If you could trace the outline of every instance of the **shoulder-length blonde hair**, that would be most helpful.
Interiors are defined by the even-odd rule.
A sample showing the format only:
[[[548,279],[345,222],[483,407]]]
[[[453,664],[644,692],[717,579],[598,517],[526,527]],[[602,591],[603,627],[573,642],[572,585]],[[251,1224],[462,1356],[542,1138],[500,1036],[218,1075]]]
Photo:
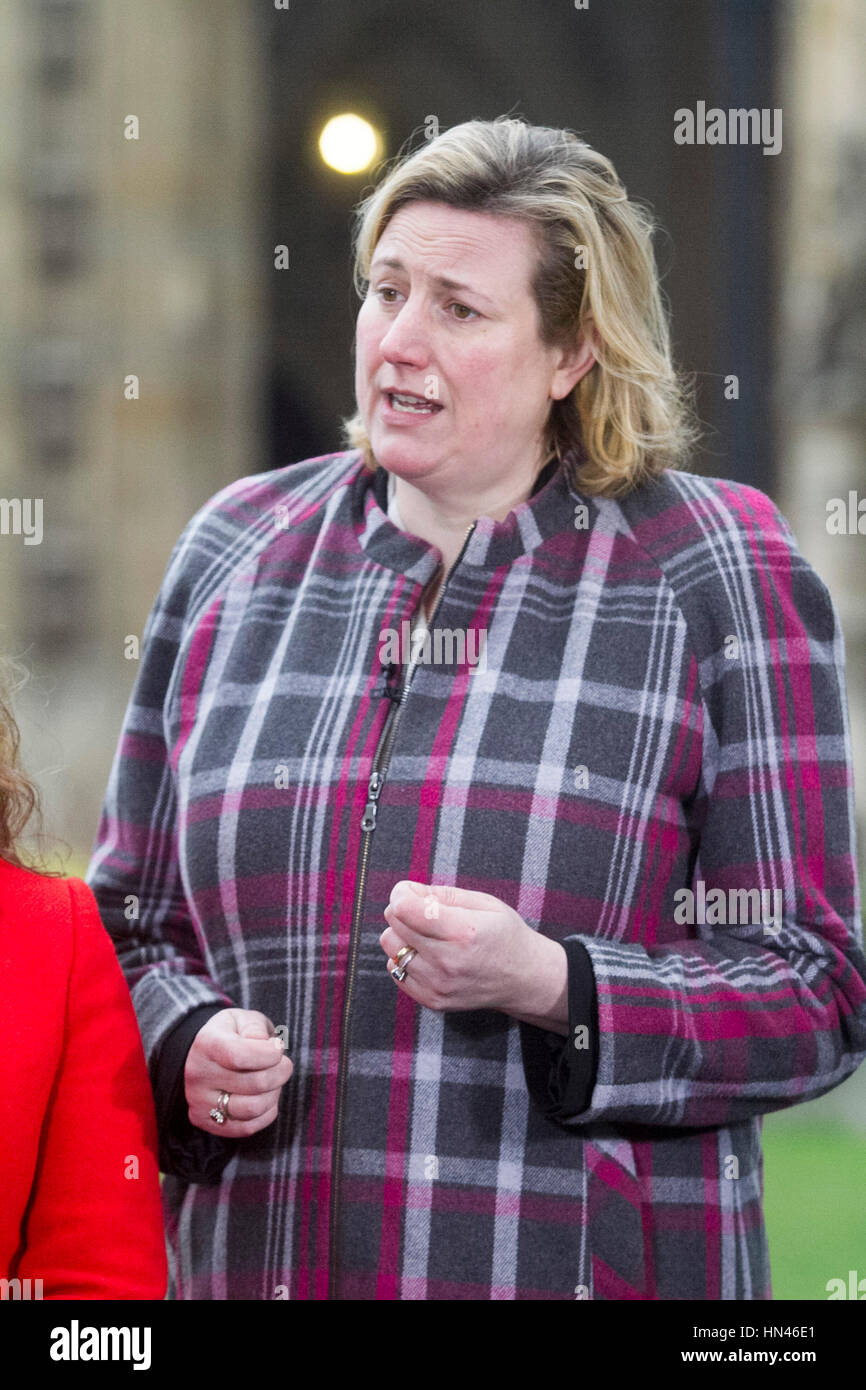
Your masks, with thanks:
[[[629,199],[610,161],[569,130],[530,125],[521,119],[501,116],[492,121],[472,120],[449,129],[413,153],[401,156],[376,189],[359,203],[354,214],[354,285],[361,299],[368,293],[370,262],[379,239],[394,213],[411,202],[433,200],[455,208],[521,219],[534,230],[539,255],[531,287],[538,307],[540,339],[545,346],[573,346],[590,318],[595,327],[596,363],[565,398],[552,402],[547,424],[546,458],[555,453],[568,471],[571,484],[587,494],[620,496],[646,479],[681,464],[700,436],[692,410],[692,388],[673,366],[668,321],[661,295],[652,244],[654,221],[648,209]],[[359,412],[341,422],[347,446],[360,449],[369,468],[378,466]]]

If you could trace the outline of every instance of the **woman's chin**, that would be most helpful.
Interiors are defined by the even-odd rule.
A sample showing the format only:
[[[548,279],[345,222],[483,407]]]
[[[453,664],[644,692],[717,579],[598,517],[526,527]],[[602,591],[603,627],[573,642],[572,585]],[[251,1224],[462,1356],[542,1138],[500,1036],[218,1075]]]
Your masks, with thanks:
[[[435,466],[435,457],[432,451],[420,442],[411,438],[390,438],[377,432],[371,439],[371,447],[377,462],[387,470],[406,477],[429,472],[431,466]]]

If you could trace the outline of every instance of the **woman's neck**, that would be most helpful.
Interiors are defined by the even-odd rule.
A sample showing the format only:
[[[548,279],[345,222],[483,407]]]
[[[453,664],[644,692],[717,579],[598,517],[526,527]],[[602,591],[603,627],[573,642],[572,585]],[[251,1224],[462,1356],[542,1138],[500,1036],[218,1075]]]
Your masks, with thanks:
[[[454,565],[463,547],[469,529],[480,516],[490,517],[495,521],[503,521],[511,511],[531,496],[540,468],[531,475],[519,479],[508,489],[499,488],[494,492],[468,498],[464,496],[455,502],[432,497],[421,488],[392,473],[395,499],[403,529],[441,550],[443,561],[437,576],[439,583]]]

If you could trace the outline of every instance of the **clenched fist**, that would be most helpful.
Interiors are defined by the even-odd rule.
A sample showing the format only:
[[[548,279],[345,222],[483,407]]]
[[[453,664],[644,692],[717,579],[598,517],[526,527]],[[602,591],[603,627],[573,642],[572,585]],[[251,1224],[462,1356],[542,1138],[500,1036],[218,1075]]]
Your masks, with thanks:
[[[270,1020],[260,1012],[228,1007],[213,1015],[195,1036],[185,1063],[185,1092],[191,1124],[205,1131],[229,1139],[249,1137],[276,1120],[281,1089],[293,1074],[293,1064],[283,1051],[283,1043]],[[222,1125],[214,1121],[209,1114],[223,1091],[229,1094],[228,1117]]]

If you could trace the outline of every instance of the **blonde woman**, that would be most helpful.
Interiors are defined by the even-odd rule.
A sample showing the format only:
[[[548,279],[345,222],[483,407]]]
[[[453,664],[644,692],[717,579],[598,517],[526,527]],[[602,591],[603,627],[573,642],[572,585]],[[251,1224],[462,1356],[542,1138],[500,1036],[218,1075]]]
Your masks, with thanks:
[[[393,165],[357,212],[356,414],[346,423],[348,450],[231,483],[195,514],[176,546],[150,620],[89,876],[132,990],[156,1089],[173,1266],[170,1297],[214,1299],[769,1299],[772,1289],[762,1213],[761,1115],[822,1094],[850,1075],[866,1053],[866,963],[861,952],[842,644],[835,608],[772,501],[755,489],[685,470],[695,433],[671,355],[651,246],[651,219],[628,198],[610,163],[570,132],[505,119],[462,123]],[[131,931],[121,907],[128,892],[140,895],[141,916]]]

